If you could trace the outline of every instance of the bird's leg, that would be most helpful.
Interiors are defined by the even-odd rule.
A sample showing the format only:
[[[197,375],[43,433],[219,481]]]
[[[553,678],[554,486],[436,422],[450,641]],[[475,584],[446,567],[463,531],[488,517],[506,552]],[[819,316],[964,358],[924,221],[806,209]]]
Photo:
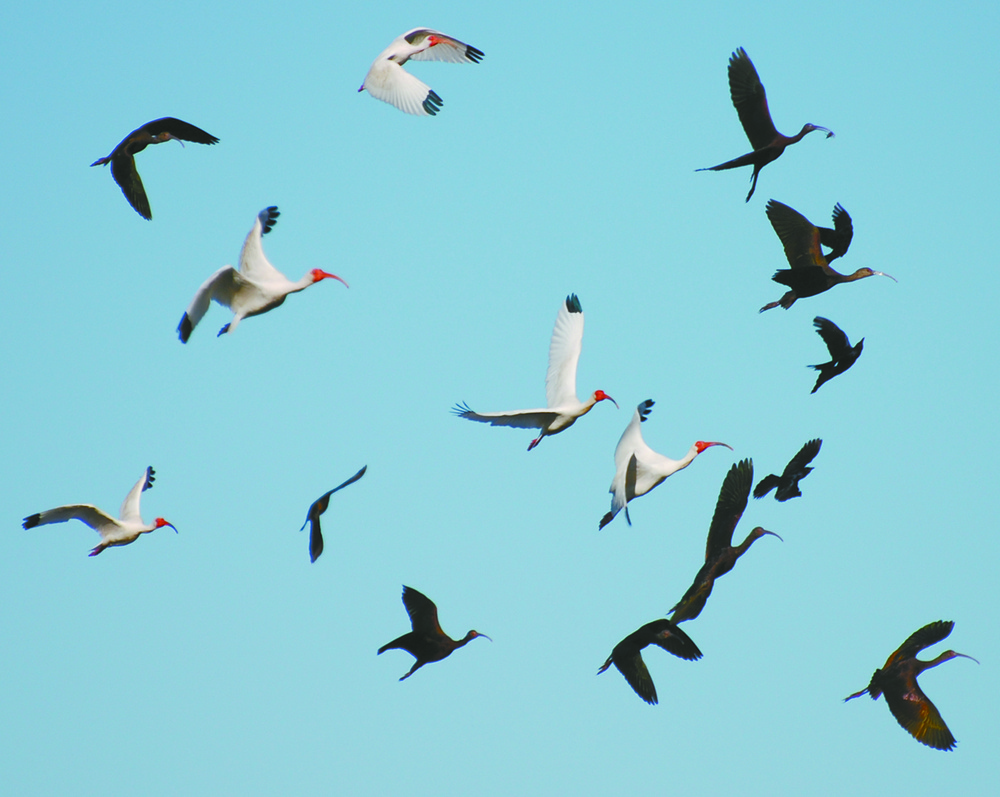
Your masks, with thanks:
[[[780,305],[780,300],[778,301],[771,302],[760,308],[759,312],[761,313],[767,310],[772,309]]]
[[[527,450],[529,451],[539,444],[541,440],[544,436],[544,432],[536,438],[531,442]]]
[[[626,504],[625,509],[625,514],[628,525],[632,526],[631,522],[628,509],[628,507]]]
[[[220,329],[219,333],[217,333],[217,337],[221,336],[229,331],[230,325],[228,322],[225,326]]]
[[[102,543],[95,547],[88,555],[92,557],[97,555],[101,553],[108,545],[102,542]]]
[[[417,661],[406,674],[399,679],[401,681],[407,679],[411,675],[425,663],[421,661]]]

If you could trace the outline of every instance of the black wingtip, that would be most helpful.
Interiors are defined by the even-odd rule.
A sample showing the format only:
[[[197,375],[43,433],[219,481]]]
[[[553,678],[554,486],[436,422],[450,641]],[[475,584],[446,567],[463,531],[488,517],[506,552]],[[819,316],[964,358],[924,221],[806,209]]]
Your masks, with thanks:
[[[466,402],[456,403],[451,410],[452,413],[459,417],[466,417],[473,412]]]
[[[640,403],[637,408],[641,422],[645,422],[647,420],[652,408],[655,403],[651,398]]]
[[[33,528],[39,525],[40,519],[40,513],[36,513],[25,518],[24,519],[22,525],[24,529],[28,529]]]
[[[580,301],[576,294],[570,294],[566,300],[566,308],[571,313],[582,313],[582,309]]]
[[[269,233],[273,228],[280,214],[278,210],[277,206],[270,206],[259,212],[258,217],[262,226],[262,230],[261,235]]]
[[[602,518],[599,523],[599,530],[602,530],[606,526],[612,521],[614,517],[613,513],[609,511]]]
[[[185,312],[178,326],[177,331],[181,342],[186,344],[188,341],[193,330],[193,325],[187,313]]]
[[[423,102],[422,106],[428,115],[435,116],[443,105],[443,100],[431,89]]]
[[[474,63],[480,63],[484,56],[484,52],[470,45],[466,45],[466,57]]]

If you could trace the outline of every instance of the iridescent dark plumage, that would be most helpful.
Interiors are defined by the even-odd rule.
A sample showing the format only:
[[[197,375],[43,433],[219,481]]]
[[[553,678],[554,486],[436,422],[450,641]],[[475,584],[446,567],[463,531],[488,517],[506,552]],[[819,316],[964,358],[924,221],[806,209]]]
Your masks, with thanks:
[[[184,140],[208,145],[217,143],[219,139],[193,125],[172,117],[165,117],[150,122],[133,131],[117,145],[110,155],[94,162],[90,166],[103,165],[110,162],[113,177],[131,206],[144,218],[148,220],[152,218],[149,202],[135,164],[134,155],[152,144],[162,143],[169,140]]]
[[[781,298],[762,307],[760,312],[779,306],[788,309],[797,299],[822,293],[834,286],[875,275],[885,276],[896,281],[891,275],[868,268],[862,268],[849,275],[840,274],[829,266],[829,260],[842,256],[847,250],[853,235],[853,228],[850,218],[839,204],[834,209],[835,229],[818,228],[801,214],[784,204],[772,199],[767,204],[766,213],[783,246],[785,254],[791,268],[777,271],[771,279],[790,288]],[[823,255],[821,243],[833,247],[829,255]]]
[[[702,658],[702,653],[691,639],[669,619],[660,619],[644,625],[618,643],[602,667],[598,670],[598,674],[605,672],[613,662],[636,693],[649,704],[658,704],[655,686],[641,655],[641,651],[650,644],[654,644],[685,660],[696,660]]]
[[[974,658],[948,649],[931,661],[922,661],[915,657],[921,650],[942,640],[951,633],[954,623],[950,621],[935,621],[923,627],[911,635],[887,660],[883,667],[876,670],[866,688],[847,697],[846,701],[867,693],[875,700],[882,694],[898,723],[920,742],[935,749],[952,750],[956,742],[935,706],[922,691],[916,679],[924,671],[956,657]]]
[[[767,476],[760,481],[754,490],[754,498],[762,498],[771,490],[776,488],[775,499],[782,502],[801,495],[798,485],[799,481],[807,476],[814,469],[807,466],[819,452],[823,441],[818,438],[809,441],[805,444],[786,466],[780,476],[773,474]]]
[[[828,349],[831,357],[831,362],[808,366],[820,372],[817,381],[811,393],[815,393],[822,384],[849,369],[862,354],[864,339],[862,338],[855,346],[851,347],[848,337],[839,327],[830,320],[816,316],[813,323]]]
[[[321,531],[320,516],[328,509],[330,496],[334,493],[358,480],[365,474],[367,466],[365,466],[346,481],[324,494],[311,505],[308,511],[306,520],[299,531],[304,529],[306,524],[311,522],[310,545],[310,553],[311,561],[315,562],[322,553],[324,548],[324,544]]]
[[[439,624],[436,605],[419,591],[404,585],[402,599],[410,618],[412,630],[378,649],[377,655],[389,649],[403,649],[415,657],[416,661],[408,672],[398,680],[404,680],[425,664],[438,661],[448,656],[456,649],[463,646],[476,637],[491,638],[471,629],[463,639],[455,640],[446,635]]]
[[[778,132],[771,118],[764,88],[754,67],[743,48],[739,48],[730,58],[728,70],[729,83],[732,102],[738,113],[741,123],[753,149],[750,153],[718,165],[697,170],[724,170],[749,165],[753,165],[752,186],[746,198],[748,202],[754,192],[759,173],[764,166],[778,158],[787,146],[797,142],[810,132],[821,130],[827,133],[827,138],[834,136],[831,130],[808,122],[797,135],[789,137]]]
[[[692,585],[677,604],[671,610],[673,623],[678,623],[696,618],[702,610],[713,588],[714,580],[732,570],[736,562],[757,539],[764,535],[780,536],[759,526],[754,528],[740,546],[732,547],[733,533],[746,507],[753,481],[753,469],[752,460],[746,459],[732,466],[725,478],[719,496],[707,539],[705,563],[699,570]]]

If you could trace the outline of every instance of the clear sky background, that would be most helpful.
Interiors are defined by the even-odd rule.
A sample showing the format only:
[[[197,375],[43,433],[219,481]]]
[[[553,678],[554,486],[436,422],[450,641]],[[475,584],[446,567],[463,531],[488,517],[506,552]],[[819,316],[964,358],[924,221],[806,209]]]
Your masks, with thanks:
[[[998,6],[994,3],[617,4],[612,10],[527,3],[178,3],[8,3],[0,13],[0,98],[4,110],[2,326],[4,373],[0,506],[7,531],[0,573],[0,778],[11,795],[430,794],[981,794],[997,785],[998,637],[997,418]],[[762,538],[717,586],[701,616],[683,626],[705,654],[697,663],[646,650],[661,704],[646,706],[615,670],[594,675],[619,639],[672,607],[697,573],[722,479],[734,461],[752,456],[758,477],[780,469],[808,438],[825,440],[799,500],[750,502],[735,538],[759,524],[784,536]],[[273,264],[293,279],[318,266],[350,283],[323,282],[217,340],[231,314],[214,304],[185,347],[174,329],[200,283],[237,256],[258,210],[274,203],[283,214],[263,246]],[[527,454],[532,432],[470,424],[448,412],[457,400],[484,412],[542,405],[549,338],[560,302],[577,292],[587,315],[578,392],[603,389],[615,398]],[[785,291],[769,278],[786,260],[763,209],[775,197],[825,226],[837,201],[854,217],[855,241],[838,270],[870,266],[899,278],[866,280],[760,315],[757,309]],[[957,623],[946,646],[980,659],[948,662],[920,680],[960,743],[951,754],[924,748],[898,727],[882,700],[843,703],[911,632],[938,618]],[[425,24],[484,50],[481,65],[408,64],[445,102],[437,118],[414,118],[357,91],[373,58],[399,33]],[[727,59],[741,45],[759,69],[777,128],[790,136],[809,121],[837,132],[808,136],[763,170],[753,200],[744,202],[751,170],[695,173],[750,149],[728,95]],[[678,459],[696,439],[725,441],[635,504],[601,533],[616,444],[637,403],[657,401],[643,432],[652,448]],[[158,475],[141,508],[176,525],[88,559],[98,536],[77,521],[23,532],[21,518],[64,503],[91,502],[113,513],[148,464]],[[128,206],[106,167],[87,168],[138,125],[175,115],[221,138],[217,146],[160,144],[136,158],[155,216],[147,223]],[[406,583],[435,600],[446,632],[490,634],[399,683],[412,657],[376,648],[410,629],[399,593]],[[853,369],[809,394],[827,350],[811,325],[814,315],[828,316],[866,349]],[[313,566],[301,525],[311,501],[367,464],[366,477],[334,496],[325,518],[326,552]]]

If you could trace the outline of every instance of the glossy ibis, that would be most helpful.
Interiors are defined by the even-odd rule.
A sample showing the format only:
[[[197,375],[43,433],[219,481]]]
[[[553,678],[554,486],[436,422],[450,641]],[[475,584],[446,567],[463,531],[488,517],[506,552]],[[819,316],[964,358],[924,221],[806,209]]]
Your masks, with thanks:
[[[43,525],[77,519],[98,532],[102,538],[102,542],[90,551],[90,556],[96,556],[109,547],[129,544],[137,539],[140,535],[165,526],[173,528],[176,534],[177,529],[163,518],[157,517],[152,524],[145,524],[140,515],[140,501],[141,493],[150,488],[155,480],[154,471],[150,465],[126,497],[120,509],[120,516],[117,520],[91,504],[69,505],[63,506],[31,515],[23,520],[23,528],[28,529]]]
[[[476,637],[491,638],[474,630],[470,630],[463,639],[456,641],[444,633],[438,621],[437,607],[431,600],[415,589],[404,585],[402,599],[410,618],[412,630],[378,649],[377,655],[389,649],[403,649],[415,657],[416,661],[408,672],[398,680],[403,681],[425,664],[442,660],[451,654],[454,650],[463,646]]]
[[[639,404],[630,422],[619,441],[615,451],[615,462],[616,472],[609,491],[612,495],[611,510],[602,517],[598,529],[603,529],[624,508],[627,521],[631,525],[628,509],[628,502],[649,492],[674,473],[688,466],[698,455],[711,446],[723,446],[732,449],[727,443],[696,441],[681,460],[673,460],[654,451],[643,441],[641,423],[645,422],[654,404],[654,400],[647,400]]]
[[[822,384],[849,369],[861,355],[863,349],[864,337],[853,347],[852,347],[846,334],[838,326],[828,319],[816,316],[813,323],[828,349],[831,357],[831,362],[808,366],[820,372],[811,394],[816,392]]]
[[[581,402],[576,395],[576,372],[582,345],[584,317],[579,298],[574,294],[568,297],[560,308],[550,342],[548,371],[546,377],[546,408],[493,413],[476,413],[464,403],[458,404],[451,410],[460,417],[497,426],[508,426],[520,428],[538,428],[542,432],[529,444],[528,451],[532,450],[545,436],[554,435],[568,428],[580,417],[588,412],[598,401],[609,400],[617,406],[617,402],[601,390],[595,391],[586,402]]]
[[[807,476],[814,469],[807,466],[819,452],[823,441],[818,438],[809,441],[805,444],[786,466],[780,476],[772,474],[768,475],[759,482],[754,490],[754,497],[759,499],[767,495],[771,490],[776,488],[775,497],[777,501],[782,502],[801,495],[798,485],[799,481]]]
[[[210,145],[217,143],[219,139],[193,125],[173,117],[166,117],[149,122],[133,131],[115,147],[111,154],[94,162],[91,166],[110,164],[113,177],[131,206],[145,219],[151,220],[152,216],[148,200],[142,182],[135,165],[134,155],[152,144],[156,144],[171,140],[186,141]]]
[[[703,654],[688,636],[669,619],[660,619],[646,624],[630,634],[617,644],[603,666],[598,670],[598,674],[605,672],[613,663],[625,678],[634,691],[646,702],[655,705],[658,701],[655,687],[641,654],[642,649],[653,643],[683,660],[699,660]]]
[[[979,663],[973,657],[950,650],[945,651],[929,662],[915,658],[921,650],[943,640],[951,633],[954,623],[950,621],[937,621],[926,625],[911,635],[887,660],[883,667],[876,670],[866,688],[845,698],[845,702],[868,693],[874,701],[883,693],[891,712],[899,724],[920,742],[935,749],[952,750],[956,742],[937,709],[924,693],[917,682],[917,677],[924,671],[956,657],[968,658]]]
[[[306,524],[311,522],[310,545],[309,549],[311,560],[313,564],[323,552],[324,546],[320,523],[320,517],[328,508],[331,495],[343,488],[357,481],[365,474],[367,466],[365,466],[346,481],[324,494],[311,505],[308,511],[306,520],[299,531],[304,529]]]
[[[678,603],[671,610],[673,623],[678,623],[696,618],[702,610],[712,590],[715,579],[729,572],[736,562],[757,539],[764,535],[770,535],[782,539],[779,535],[758,526],[754,528],[740,546],[732,547],[733,533],[746,507],[753,479],[753,460],[745,459],[732,467],[724,479],[708,534],[705,562],[698,572],[693,583]]]
[[[424,83],[402,68],[408,60],[441,61],[456,63],[479,63],[485,55],[482,51],[437,31],[425,28],[417,28],[400,35],[375,59],[359,91],[367,90],[373,97],[391,104],[409,114],[435,116],[443,104],[441,98]]]
[[[779,300],[767,304],[761,308],[760,313],[778,306],[788,309],[797,299],[819,294],[838,284],[851,282],[875,275],[884,276],[896,281],[891,275],[868,268],[862,268],[849,275],[840,274],[828,265],[828,258],[823,255],[820,245],[823,241],[821,231],[794,209],[772,199],[767,204],[766,213],[783,245],[786,256],[791,268],[777,271],[771,279],[790,288]],[[845,252],[850,239],[845,233],[833,247],[832,255],[840,256]],[[837,241],[834,236],[826,240]]]
[[[769,111],[765,92],[755,68],[743,48],[739,48],[730,58],[728,70],[731,98],[745,132],[754,151],[719,165],[696,170],[724,170],[749,165],[753,165],[752,182],[746,201],[753,195],[760,170],[769,163],[777,159],[788,145],[796,143],[809,133],[818,130],[826,132],[829,139],[834,133],[824,127],[809,123],[805,124],[797,135],[791,137],[783,135],[776,130]]]
[[[231,309],[234,314],[232,321],[223,326],[218,335],[234,332],[242,319],[264,313],[281,305],[289,294],[301,291],[317,282],[327,278],[335,279],[347,286],[346,282],[340,277],[317,268],[310,271],[297,282],[293,282],[272,266],[263,253],[262,236],[270,232],[280,214],[276,206],[269,206],[259,213],[250,232],[245,240],[240,256],[239,271],[228,265],[219,269],[200,286],[178,326],[179,337],[182,343],[187,342],[195,327],[207,311],[211,300]]]

